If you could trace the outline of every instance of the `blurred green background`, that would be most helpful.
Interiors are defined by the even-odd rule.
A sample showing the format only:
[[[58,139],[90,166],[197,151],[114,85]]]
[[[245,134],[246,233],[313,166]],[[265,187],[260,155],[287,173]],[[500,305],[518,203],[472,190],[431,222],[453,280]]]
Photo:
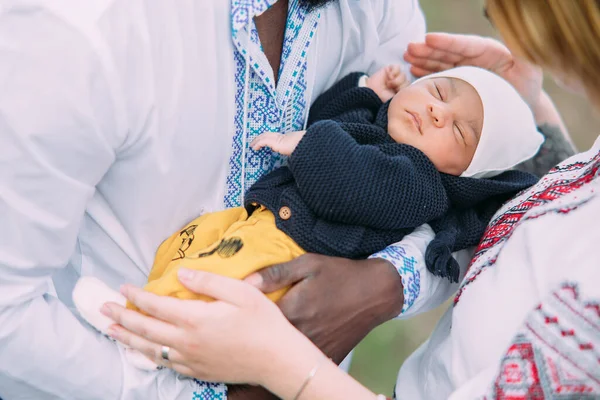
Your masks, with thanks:
[[[391,395],[399,369],[404,359],[414,351],[429,335],[439,318],[447,308],[447,304],[438,309],[407,321],[391,321],[374,330],[357,348],[350,373],[362,383],[377,393]],[[427,27],[430,32],[439,31],[476,34],[490,36],[496,35],[490,24],[483,16],[483,0],[420,0],[427,22]],[[545,87],[560,111],[579,151],[588,149],[600,132],[600,119],[584,99],[566,92],[554,84],[551,79],[546,79]]]

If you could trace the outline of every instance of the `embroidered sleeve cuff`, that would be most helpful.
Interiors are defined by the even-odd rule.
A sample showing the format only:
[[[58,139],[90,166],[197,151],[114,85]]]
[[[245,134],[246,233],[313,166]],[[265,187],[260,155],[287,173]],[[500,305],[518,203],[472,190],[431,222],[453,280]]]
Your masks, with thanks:
[[[220,383],[213,383],[195,380],[197,387],[191,400],[227,400],[227,385]]]
[[[405,314],[413,305],[420,293],[420,271],[416,267],[417,261],[414,256],[408,254],[401,242],[393,245],[389,246],[384,250],[373,255],[369,258],[379,258],[384,259],[392,263],[398,272],[401,278],[403,289],[404,302],[401,315]]]
[[[399,242],[388,247],[382,251],[371,256],[373,258],[382,258],[392,263],[400,275],[403,286],[404,304],[399,318],[406,319],[416,315],[433,309],[446,301],[458,289],[458,284],[452,283],[447,279],[434,276],[427,269],[425,261],[425,253],[428,245],[435,235],[430,225],[424,224],[405,237]],[[453,255],[461,266],[461,271],[465,269],[471,255],[469,251],[464,250]]]

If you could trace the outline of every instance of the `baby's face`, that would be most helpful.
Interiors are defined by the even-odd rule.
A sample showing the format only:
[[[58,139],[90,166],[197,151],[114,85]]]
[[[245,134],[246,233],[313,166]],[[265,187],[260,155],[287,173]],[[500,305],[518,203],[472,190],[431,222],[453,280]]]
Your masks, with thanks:
[[[483,124],[483,106],[477,91],[469,84],[459,79],[449,78],[433,78],[420,81],[401,90],[392,99],[388,112],[388,130],[390,135],[396,142],[410,145],[422,151],[432,162],[440,172],[458,176],[466,170],[471,162],[478,144]]]

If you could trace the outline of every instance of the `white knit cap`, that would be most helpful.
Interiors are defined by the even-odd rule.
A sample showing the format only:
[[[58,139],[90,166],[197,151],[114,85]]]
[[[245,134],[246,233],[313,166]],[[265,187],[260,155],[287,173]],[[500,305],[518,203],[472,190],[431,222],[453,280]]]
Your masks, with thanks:
[[[545,138],[538,132],[531,110],[512,85],[497,75],[484,69],[470,66],[462,66],[426,76],[416,81],[434,78],[457,78],[469,83],[478,93],[482,101],[484,113],[483,126],[480,139],[472,161],[460,177],[486,178],[493,177],[536,155]]]

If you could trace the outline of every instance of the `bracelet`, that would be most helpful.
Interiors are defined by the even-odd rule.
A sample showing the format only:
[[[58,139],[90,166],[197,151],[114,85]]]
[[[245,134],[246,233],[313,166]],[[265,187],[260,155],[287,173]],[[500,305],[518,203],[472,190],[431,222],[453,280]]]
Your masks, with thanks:
[[[315,376],[321,365],[327,358],[324,357],[314,366],[307,376],[297,393],[293,400],[298,400],[300,396],[304,390],[307,386],[311,379]]]

